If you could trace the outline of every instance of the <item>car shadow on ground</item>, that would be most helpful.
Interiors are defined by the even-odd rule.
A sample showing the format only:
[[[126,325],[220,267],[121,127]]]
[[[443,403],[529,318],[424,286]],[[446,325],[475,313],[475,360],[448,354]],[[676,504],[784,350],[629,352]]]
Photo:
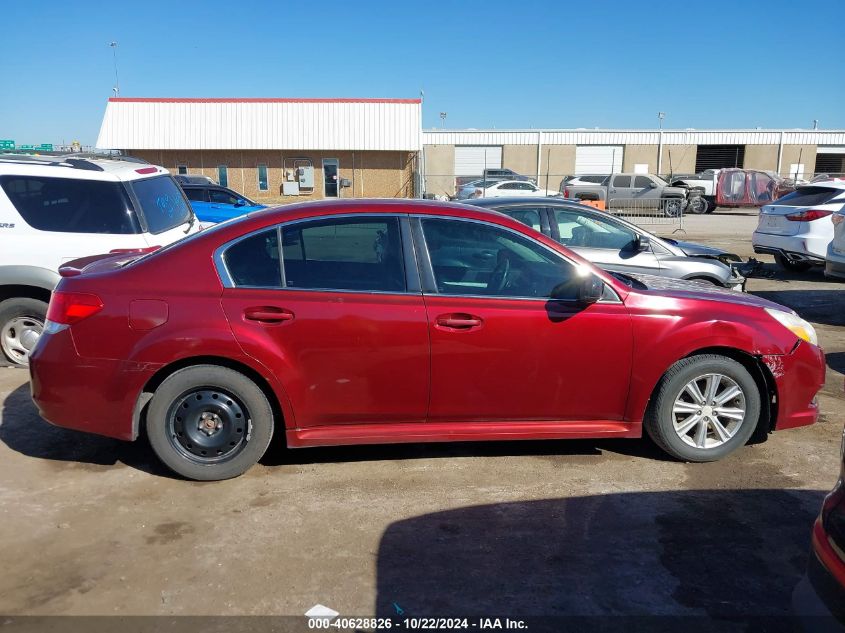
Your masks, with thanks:
[[[629,439],[510,441],[366,445],[325,447],[301,449],[288,449],[281,434],[276,434],[261,463],[269,467],[296,464],[330,463],[465,457],[512,456],[600,456],[605,452],[632,456],[659,461],[673,461],[647,438]],[[0,440],[14,451],[35,458],[101,466],[108,466],[120,463],[154,475],[176,477],[158,461],[143,434],[136,442],[127,442],[53,426],[42,419],[30,397],[29,384],[23,384],[5,399],[0,426]]]
[[[834,352],[826,354],[826,361],[829,368],[841,374],[845,374],[845,352]]]
[[[30,396],[29,383],[25,383],[7,396],[4,402],[0,424],[0,440],[12,450],[25,455],[42,459],[72,462],[97,466],[109,466],[121,463],[148,473],[158,475],[169,475],[169,471],[158,461],[144,438],[135,442],[128,442],[53,426],[41,418]]]
[[[464,507],[410,518],[388,525],[378,548],[376,613],[380,617],[474,616],[549,617],[557,619],[531,621],[530,631],[686,630],[693,631],[791,630],[789,615],[791,593],[802,575],[808,554],[811,527],[824,495],[824,491],[762,489],[754,490],[701,490],[612,494]]]
[[[824,289],[789,290],[791,289],[777,290],[755,291],[750,293],[793,309],[802,317],[812,322],[824,325],[845,326],[845,311],[842,306],[845,302],[845,285],[842,290]]]

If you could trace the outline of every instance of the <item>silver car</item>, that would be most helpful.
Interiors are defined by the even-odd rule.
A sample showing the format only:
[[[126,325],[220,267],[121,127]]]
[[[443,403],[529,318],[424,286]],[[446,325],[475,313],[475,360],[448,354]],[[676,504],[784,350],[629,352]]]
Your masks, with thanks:
[[[836,277],[845,279],[845,204],[843,207],[831,215],[831,219],[834,227],[834,233],[832,241],[829,244],[827,249],[825,267],[825,276]]]
[[[471,200],[466,203],[504,213],[561,243],[595,264],[609,271],[656,275],[681,279],[705,281],[719,286],[736,290],[744,290],[745,278],[733,267],[741,262],[739,257],[716,248],[658,237],[620,218],[588,206],[556,199],[495,198]]]

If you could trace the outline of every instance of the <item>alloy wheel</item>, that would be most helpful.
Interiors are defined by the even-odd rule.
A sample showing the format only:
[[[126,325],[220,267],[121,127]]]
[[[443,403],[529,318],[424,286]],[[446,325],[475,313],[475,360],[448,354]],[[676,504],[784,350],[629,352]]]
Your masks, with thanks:
[[[746,417],[746,401],[744,392],[737,382],[725,374],[712,373],[699,376],[689,381],[681,390],[675,399],[672,410],[673,426],[678,437],[687,444],[698,449],[710,449],[718,447],[726,443],[738,432]]]

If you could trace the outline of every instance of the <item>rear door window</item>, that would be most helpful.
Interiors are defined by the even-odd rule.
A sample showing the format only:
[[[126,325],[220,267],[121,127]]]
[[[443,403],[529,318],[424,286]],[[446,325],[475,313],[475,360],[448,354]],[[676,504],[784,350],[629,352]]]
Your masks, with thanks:
[[[225,252],[224,259],[226,267],[235,286],[241,287],[282,288],[281,266],[279,257],[278,232],[275,228],[245,238],[229,247]]]
[[[193,213],[181,189],[171,176],[158,176],[151,178],[133,181],[129,183],[139,203],[149,231],[155,235],[177,227],[190,221],[193,217]]]
[[[2,176],[0,180],[0,185],[25,222],[34,229],[53,232],[108,234],[136,234],[142,231],[131,202],[122,183],[78,179],[28,176]]]
[[[341,290],[364,292],[406,292],[406,285],[399,222],[397,217],[380,217],[376,218],[351,218],[320,220],[298,223],[282,228],[282,247],[286,288]]]
[[[826,187],[807,186],[809,187],[802,187],[776,200],[774,204],[780,204],[792,206],[810,206],[826,204],[839,194],[844,193],[843,190]]]

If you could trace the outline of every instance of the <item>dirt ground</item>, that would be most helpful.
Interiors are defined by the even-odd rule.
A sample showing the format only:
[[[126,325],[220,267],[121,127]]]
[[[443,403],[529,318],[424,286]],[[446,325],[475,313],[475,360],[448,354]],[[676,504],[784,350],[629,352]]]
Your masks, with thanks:
[[[392,615],[398,606],[410,615],[702,615],[716,618],[744,615],[784,616],[806,560],[811,525],[824,495],[837,481],[839,442],[845,422],[845,284],[825,281],[820,271],[791,276],[776,272],[770,258],[763,258],[774,278],[749,280],[748,290],[791,307],[816,324],[828,361],[827,383],[821,396],[822,420],[812,427],[781,432],[716,464],[684,464],[669,460],[645,440],[440,444],[271,451],[261,464],[236,480],[199,484],[172,478],[143,443],[130,444],[55,428],[40,420],[30,400],[26,372],[0,368],[0,614],[177,615],[268,614],[301,615],[318,602],[346,615]],[[750,239],[757,213],[720,211],[713,215],[686,218],[683,238],[729,247],[745,257],[752,255]]]

